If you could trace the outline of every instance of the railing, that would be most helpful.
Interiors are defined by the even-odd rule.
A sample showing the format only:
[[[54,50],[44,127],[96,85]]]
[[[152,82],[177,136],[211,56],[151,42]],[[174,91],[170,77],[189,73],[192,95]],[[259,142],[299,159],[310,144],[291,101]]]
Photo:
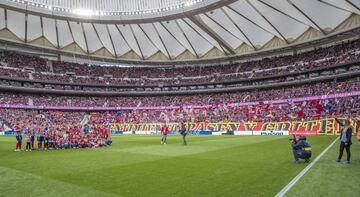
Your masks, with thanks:
[[[238,92],[259,89],[277,88],[289,86],[296,86],[300,85],[326,81],[341,80],[349,79],[360,76],[360,70],[355,71],[349,71],[345,73],[324,76],[305,79],[290,81],[270,83],[270,84],[253,85],[243,86],[244,85],[237,86],[233,86],[217,88],[207,89],[187,89],[183,90],[151,91],[128,91],[124,92],[104,91],[94,91],[72,90],[59,90],[40,88],[18,87],[14,86],[0,85],[0,91],[4,91],[13,93],[15,92],[19,93],[38,94],[68,95],[75,96],[89,96],[108,97],[123,96],[121,97],[138,96],[151,96],[174,95],[189,95],[202,94],[221,93]]]
[[[325,66],[317,68],[309,69],[302,71],[298,71],[290,73],[259,77],[256,77],[248,79],[241,79],[225,81],[209,82],[192,83],[170,84],[164,84],[161,88],[185,87],[194,86],[203,86],[214,85],[212,86],[220,85],[235,84],[245,82],[256,82],[281,78],[301,75],[305,75],[314,72],[320,72],[325,71],[332,70],[343,67],[347,68],[350,66],[355,65],[360,63],[360,60],[354,60],[348,62]],[[44,85],[54,85],[71,86],[86,87],[105,88],[103,87],[110,88],[121,88],[125,89],[138,88],[159,88],[159,85],[138,85],[116,84],[102,84],[80,83],[62,82],[43,80],[34,79],[34,80],[17,77],[12,77],[0,76],[0,80],[5,80],[13,82],[28,83],[36,83]]]
[[[65,110],[88,111],[103,111],[126,110],[158,110],[179,109],[180,106],[149,106],[133,107],[129,106],[125,107],[90,107],[68,106],[42,106],[20,105],[16,105],[0,104],[0,108],[15,109],[30,109],[43,110],[41,109],[48,110]],[[329,99],[336,98],[340,98],[356,96],[360,96],[360,91],[353,91],[351,92],[346,92],[323,95],[304,97],[284,99],[261,101],[262,103],[273,104],[280,104],[287,103],[308,101]],[[239,106],[256,105],[260,105],[260,101],[255,101],[251,102],[245,102],[225,104],[228,106]],[[185,109],[196,109],[207,108],[211,107],[211,105],[187,105],[182,107]]]

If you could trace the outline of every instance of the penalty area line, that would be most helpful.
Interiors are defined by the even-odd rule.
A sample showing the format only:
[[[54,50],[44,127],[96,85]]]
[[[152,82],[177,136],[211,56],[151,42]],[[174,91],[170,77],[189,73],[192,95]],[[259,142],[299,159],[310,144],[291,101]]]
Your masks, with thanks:
[[[304,169],[288,184],[274,197],[283,197],[298,181],[311,169],[313,165],[319,161],[322,156],[336,143],[339,138],[338,136],[330,145],[317,156],[313,162],[312,162]]]

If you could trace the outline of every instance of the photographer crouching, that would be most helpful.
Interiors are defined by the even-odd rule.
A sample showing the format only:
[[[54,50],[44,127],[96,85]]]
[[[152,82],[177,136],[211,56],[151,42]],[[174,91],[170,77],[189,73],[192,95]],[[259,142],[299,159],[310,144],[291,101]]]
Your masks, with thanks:
[[[304,136],[294,136],[294,138],[289,140],[293,141],[292,142],[292,145],[291,145],[294,157],[294,163],[298,163],[299,161],[299,159],[304,159],[304,160],[307,164],[310,160],[312,153],[311,145],[306,141],[306,137]]]

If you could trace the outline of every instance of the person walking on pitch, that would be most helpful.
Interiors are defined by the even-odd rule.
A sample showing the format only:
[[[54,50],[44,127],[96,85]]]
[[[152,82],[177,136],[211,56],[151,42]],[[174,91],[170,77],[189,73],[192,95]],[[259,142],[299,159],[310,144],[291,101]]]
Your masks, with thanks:
[[[169,133],[169,129],[167,125],[166,124],[165,122],[161,129],[162,138],[161,143],[162,144],[166,144],[167,134]]]
[[[339,120],[335,118],[339,125],[343,127],[341,130],[340,135],[340,147],[338,159],[337,158],[336,162],[340,162],[345,148],[347,155],[347,160],[343,163],[347,164],[350,164],[350,156],[351,158],[350,148],[352,143],[351,139],[353,130],[352,129],[350,120],[348,119],[345,120],[345,124],[342,124]]]
[[[182,136],[183,144],[183,145],[187,145],[186,137],[187,133],[186,129],[185,124],[186,123],[182,122],[181,121],[179,131]]]

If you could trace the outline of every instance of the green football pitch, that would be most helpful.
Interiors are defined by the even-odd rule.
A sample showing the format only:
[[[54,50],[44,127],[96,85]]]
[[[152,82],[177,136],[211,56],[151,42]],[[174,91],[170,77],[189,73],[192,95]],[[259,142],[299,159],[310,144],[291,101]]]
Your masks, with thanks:
[[[169,196],[221,196],[225,197],[234,196],[274,196],[308,165],[304,163],[293,164],[288,137],[284,136],[188,136],[188,146],[181,146],[181,136],[168,136],[168,144],[160,145],[160,136],[128,135],[118,135],[113,137],[114,142],[112,147],[95,149],[59,150],[24,152],[15,152],[15,138],[11,136],[0,136],[0,196],[122,196],[126,197],[145,196],[154,196],[158,197]],[[352,163],[348,165],[332,162],[336,157],[338,146],[338,141],[295,185],[285,196],[359,196],[360,170],[360,146],[358,142],[354,142],[352,149]],[[313,146],[313,159],[335,140],[335,136],[317,136],[308,138],[309,143]]]

